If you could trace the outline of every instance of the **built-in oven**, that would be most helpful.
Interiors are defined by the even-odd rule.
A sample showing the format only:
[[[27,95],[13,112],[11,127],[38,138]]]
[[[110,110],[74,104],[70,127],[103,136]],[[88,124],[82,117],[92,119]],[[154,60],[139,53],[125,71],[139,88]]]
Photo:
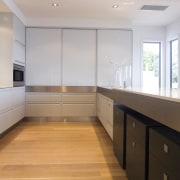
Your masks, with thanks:
[[[13,67],[13,86],[15,87],[24,86],[24,67],[16,64],[14,64]]]

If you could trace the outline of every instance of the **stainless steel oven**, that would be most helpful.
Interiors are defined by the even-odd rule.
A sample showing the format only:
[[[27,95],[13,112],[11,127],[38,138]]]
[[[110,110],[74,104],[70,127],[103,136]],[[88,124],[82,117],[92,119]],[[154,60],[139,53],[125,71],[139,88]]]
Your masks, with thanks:
[[[16,64],[14,64],[13,67],[13,86],[16,87],[20,86],[24,86],[24,67]]]

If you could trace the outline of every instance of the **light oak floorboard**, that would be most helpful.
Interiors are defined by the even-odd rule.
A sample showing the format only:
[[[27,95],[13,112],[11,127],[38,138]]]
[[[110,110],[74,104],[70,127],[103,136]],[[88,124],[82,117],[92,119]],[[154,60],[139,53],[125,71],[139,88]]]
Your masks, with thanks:
[[[113,148],[111,140],[99,122],[45,122],[23,121],[14,129],[0,139],[0,180],[127,180],[126,174],[117,161],[113,153]]]

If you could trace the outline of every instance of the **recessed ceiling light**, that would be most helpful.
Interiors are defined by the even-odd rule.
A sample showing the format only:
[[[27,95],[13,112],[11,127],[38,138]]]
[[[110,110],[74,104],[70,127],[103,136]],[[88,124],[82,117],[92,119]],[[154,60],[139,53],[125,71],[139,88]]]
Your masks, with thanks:
[[[119,5],[113,5],[112,8],[119,8]]]
[[[51,6],[56,7],[60,5],[56,2],[55,2],[51,4],[53,5]]]

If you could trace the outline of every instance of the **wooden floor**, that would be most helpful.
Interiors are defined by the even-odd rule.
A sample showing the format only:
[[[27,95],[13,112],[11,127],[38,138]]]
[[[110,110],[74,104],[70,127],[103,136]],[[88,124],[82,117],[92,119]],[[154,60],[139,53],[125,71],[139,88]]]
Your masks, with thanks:
[[[24,121],[2,138],[0,140],[0,180],[127,180],[124,170],[122,170],[113,154],[112,142],[99,122],[42,122]]]

